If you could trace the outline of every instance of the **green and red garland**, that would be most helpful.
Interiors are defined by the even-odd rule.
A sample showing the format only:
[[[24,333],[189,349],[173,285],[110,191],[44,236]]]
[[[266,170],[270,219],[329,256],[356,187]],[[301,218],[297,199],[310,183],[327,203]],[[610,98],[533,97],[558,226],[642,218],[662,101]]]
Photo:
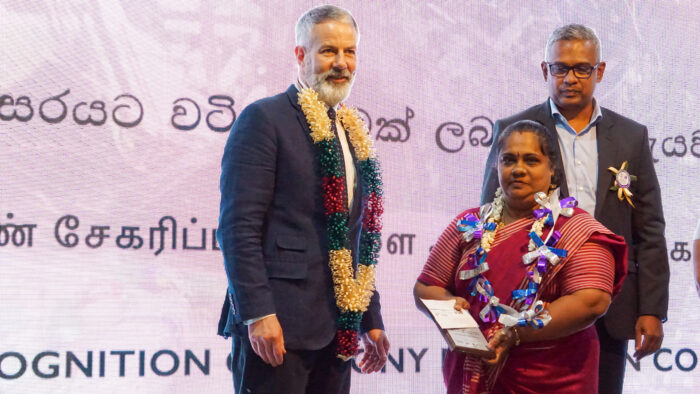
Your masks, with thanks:
[[[319,100],[316,92],[309,87],[298,93],[299,103],[311,130],[311,136],[317,149],[317,157],[321,168],[323,198],[329,242],[329,264],[332,275],[336,305],[339,311],[336,336],[338,357],[346,361],[354,357],[358,353],[360,324],[374,291],[375,269],[381,244],[382,185],[380,169],[369,133],[357,110],[343,107],[337,111],[338,118],[347,132],[358,162],[358,170],[362,183],[363,213],[359,252],[359,265],[355,275],[351,252],[347,247],[349,240],[347,192],[342,153],[337,143],[327,112],[327,107]]]

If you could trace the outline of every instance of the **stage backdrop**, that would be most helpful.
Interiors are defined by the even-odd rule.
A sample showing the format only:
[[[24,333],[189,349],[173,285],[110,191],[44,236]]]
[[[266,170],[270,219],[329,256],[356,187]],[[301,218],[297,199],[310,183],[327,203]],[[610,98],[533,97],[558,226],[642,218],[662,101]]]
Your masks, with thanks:
[[[0,373],[0,393],[227,393],[232,391],[227,360],[231,343],[215,335],[227,281],[214,236],[218,218],[220,159],[232,122],[248,103],[285,90],[296,76],[293,29],[297,17],[317,1],[114,1],[1,1],[0,6]],[[354,13],[362,30],[356,84],[349,101],[364,112],[383,164],[386,195],[383,243],[377,286],[382,294],[384,320],[392,345],[385,372],[369,376],[353,374],[353,393],[436,393],[444,391],[440,369],[444,342],[432,323],[414,308],[411,289],[432,244],[455,213],[477,205],[493,121],[544,101],[547,96],[539,65],[549,33],[563,23],[578,22],[594,27],[602,40],[607,72],[595,95],[601,104],[649,126],[651,148],[663,193],[671,274],[670,306],[663,347],[657,354],[627,365],[626,393],[687,391],[700,383],[700,309],[692,278],[689,242],[700,211],[698,168],[700,161],[700,76],[697,46],[699,6],[691,1],[650,2],[630,1],[339,2]]]

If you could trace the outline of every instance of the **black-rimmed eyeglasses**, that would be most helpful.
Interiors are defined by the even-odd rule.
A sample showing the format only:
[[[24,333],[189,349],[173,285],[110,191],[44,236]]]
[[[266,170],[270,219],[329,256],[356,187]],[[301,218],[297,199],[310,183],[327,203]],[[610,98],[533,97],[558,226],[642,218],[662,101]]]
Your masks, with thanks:
[[[566,64],[562,63],[549,63],[545,63],[548,65],[549,71],[552,76],[562,78],[568,75],[569,71],[573,70],[574,76],[581,79],[588,79],[592,74],[594,70],[598,67],[600,63],[596,63],[595,65],[591,65],[587,63],[581,63],[570,66]]]

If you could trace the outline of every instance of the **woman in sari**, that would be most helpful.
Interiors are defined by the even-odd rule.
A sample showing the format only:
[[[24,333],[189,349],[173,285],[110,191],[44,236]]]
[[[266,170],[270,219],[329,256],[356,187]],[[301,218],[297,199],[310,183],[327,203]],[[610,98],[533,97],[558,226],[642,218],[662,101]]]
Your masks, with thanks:
[[[460,213],[445,230],[432,250],[414,289],[417,307],[425,311],[420,299],[455,300],[455,309],[467,309],[477,321],[496,357],[489,360],[449,350],[443,364],[443,374],[448,393],[597,393],[599,343],[593,323],[606,312],[612,298],[619,290],[626,271],[627,251],[623,238],[615,235],[581,209],[571,197],[559,201],[556,185],[561,177],[560,169],[555,168],[557,154],[551,135],[543,125],[531,121],[520,121],[506,128],[497,140],[499,187],[493,203]]]

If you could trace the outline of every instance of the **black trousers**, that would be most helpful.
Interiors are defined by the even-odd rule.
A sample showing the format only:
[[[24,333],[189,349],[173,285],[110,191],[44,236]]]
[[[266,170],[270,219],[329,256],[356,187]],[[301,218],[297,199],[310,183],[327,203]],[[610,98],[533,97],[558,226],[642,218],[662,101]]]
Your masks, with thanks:
[[[602,320],[600,318],[596,323],[596,327],[600,343],[599,382],[599,394],[617,394],[622,393],[627,353],[628,340],[619,340],[611,337],[607,331]]]
[[[269,393],[300,394],[304,393],[313,394],[320,393],[337,394],[349,394],[351,370],[350,361],[345,362],[335,356],[335,341],[331,341],[329,345],[319,350],[299,350],[287,349],[282,366],[273,367],[265,363],[253,350],[247,336],[232,335],[232,365],[234,389],[238,394],[265,394]]]

